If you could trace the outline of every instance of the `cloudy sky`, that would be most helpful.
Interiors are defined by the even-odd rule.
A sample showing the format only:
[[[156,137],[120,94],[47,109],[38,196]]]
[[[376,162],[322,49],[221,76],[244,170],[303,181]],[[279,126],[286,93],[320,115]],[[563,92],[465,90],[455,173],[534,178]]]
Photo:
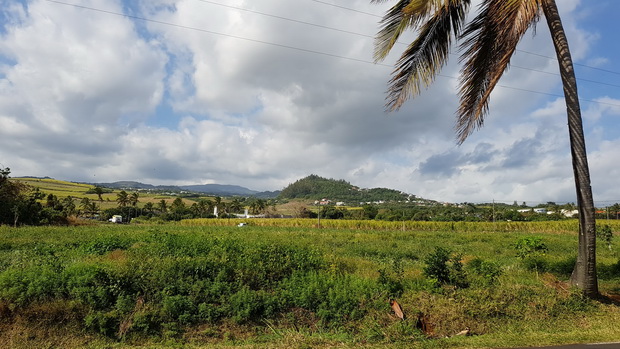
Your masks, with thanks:
[[[11,168],[13,176],[48,176],[64,180],[94,182],[133,180],[154,184],[237,184],[256,190],[277,190],[309,174],[345,180],[362,187],[388,187],[431,199],[455,202],[576,202],[568,142],[565,109],[557,66],[545,21],[523,39],[508,71],[494,92],[486,125],[457,147],[453,128],[457,103],[458,50],[433,86],[394,113],[384,113],[385,94],[393,63],[406,45],[397,43],[396,52],[380,64],[373,64],[373,40],[381,15],[394,1],[376,5],[367,0],[27,0],[0,0],[0,165]],[[558,0],[576,65],[595,201],[600,207],[620,201],[620,122],[620,49],[617,43],[616,14],[620,12],[620,0]]]

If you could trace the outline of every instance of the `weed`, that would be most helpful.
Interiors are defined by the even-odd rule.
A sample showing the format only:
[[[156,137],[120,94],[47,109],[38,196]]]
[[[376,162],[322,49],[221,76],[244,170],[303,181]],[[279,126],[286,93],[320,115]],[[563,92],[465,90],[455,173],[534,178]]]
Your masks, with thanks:
[[[460,288],[467,287],[469,284],[466,277],[461,260],[462,259],[461,255],[454,254],[449,250],[441,247],[437,247],[434,252],[427,256],[424,261],[426,265],[423,270],[424,275],[436,281],[437,286],[444,285],[451,285]]]
[[[605,225],[597,225],[596,228],[596,237],[606,243],[609,250],[613,249],[612,248],[612,244],[613,234],[611,227],[607,224],[603,224]]]
[[[545,255],[548,251],[548,248],[541,237],[525,237],[520,239],[513,245],[516,252],[516,256],[521,259],[524,259],[529,257]]]
[[[486,287],[495,285],[502,274],[502,269],[496,262],[486,261],[480,258],[475,258],[468,263],[469,268],[470,267],[474,274],[478,275],[481,279],[482,285]]]

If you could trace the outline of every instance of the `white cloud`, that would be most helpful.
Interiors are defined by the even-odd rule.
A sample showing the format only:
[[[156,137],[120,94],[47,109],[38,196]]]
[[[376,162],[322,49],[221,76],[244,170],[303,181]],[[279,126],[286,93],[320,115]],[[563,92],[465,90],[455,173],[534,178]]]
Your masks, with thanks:
[[[494,92],[485,126],[459,147],[455,146],[454,123],[458,69],[456,55],[430,88],[395,113],[385,114],[383,105],[391,68],[358,61],[372,61],[373,39],[317,27],[324,26],[373,35],[379,18],[314,2],[287,4],[273,0],[226,2],[226,6],[247,8],[252,13],[192,0],[157,0],[130,4],[136,14],[169,25],[43,1],[30,1],[27,8],[13,4],[3,10],[7,19],[0,40],[0,147],[4,150],[0,161],[19,175],[47,175],[63,179],[103,181],[136,180],[157,184],[208,183],[237,184],[260,190],[276,190],[310,173],[347,180],[362,187],[392,187],[427,198],[462,202],[498,199],[525,201],[575,201],[563,99],[544,94],[561,94],[557,62],[522,51],[554,56],[544,21],[539,23],[536,38],[527,35],[501,84]],[[593,178],[608,183],[600,173],[613,173],[606,163],[615,159],[613,148],[617,140],[609,121],[618,115],[618,101],[611,92],[583,110],[592,154]],[[609,59],[603,54],[591,54],[591,42],[598,36],[580,28],[580,1],[566,1],[559,4],[576,59]],[[120,14],[125,7],[118,1],[74,1],[78,4]],[[370,5],[368,1],[353,1],[345,6],[379,14],[390,4]],[[620,197],[620,190],[594,185],[601,195]],[[308,26],[295,21],[312,22],[318,26]],[[395,52],[387,60],[392,63],[397,56]]]

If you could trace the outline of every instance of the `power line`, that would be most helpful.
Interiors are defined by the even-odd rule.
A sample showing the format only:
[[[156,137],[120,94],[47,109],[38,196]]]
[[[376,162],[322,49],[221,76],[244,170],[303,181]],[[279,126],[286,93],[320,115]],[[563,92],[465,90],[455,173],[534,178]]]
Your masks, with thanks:
[[[311,0],[311,1],[322,4],[330,6],[347,10],[359,13],[364,14],[375,17],[382,18],[383,16],[372,13],[366,12],[351,8],[334,4],[318,0]]]
[[[193,27],[141,17],[112,11],[104,10],[86,6],[62,2],[63,1],[51,0],[44,0],[48,2],[84,9],[133,19],[170,26],[178,28],[197,31],[214,35],[228,37],[236,39],[288,49],[336,58],[370,64],[375,64],[375,63],[371,61],[324,52],[287,45],[281,44],[255,39],[223,33],[215,31]],[[382,66],[391,67],[390,65],[384,64],[376,64]]]
[[[336,28],[318,24],[299,20],[294,19],[282,16],[275,15],[239,7],[228,5],[206,0],[196,0],[198,1],[228,8],[247,12],[273,18],[305,25],[307,25],[330,30],[344,33],[374,39],[374,35],[368,35],[346,30]]]
[[[197,31],[205,33],[237,39],[271,46],[283,48],[335,58],[343,59],[356,62],[381,66],[392,67],[391,65],[381,63],[377,63],[367,60],[350,57],[314,50],[276,43],[223,33],[215,31],[188,26],[157,20],[142,17],[133,15],[95,8],[87,6],[68,3],[56,0],[44,0],[48,2],[83,9],[132,19],[164,25],[171,26],[177,28]],[[537,94],[563,98],[563,95],[554,94],[498,84],[498,87],[510,89]],[[618,107],[620,107],[620,105],[597,101],[582,99],[578,99],[581,101]],[[457,77],[440,74],[436,76],[458,80]]]
[[[375,17],[383,18],[383,16],[372,13],[361,11],[351,8],[343,6],[337,5],[323,1],[317,0],[310,0],[312,1],[321,4],[338,8],[346,10],[364,14]],[[610,70],[592,66],[584,64],[572,62],[574,66],[579,66],[612,74],[620,75],[620,72]],[[518,49],[515,51],[519,52],[552,60],[557,61],[557,57],[548,56],[537,53],[532,52]]]
[[[556,76],[561,76],[559,73],[549,72],[541,70],[530,68],[515,65],[511,64],[510,67],[525,70],[527,70],[543,74],[551,75]],[[576,78],[576,80],[584,82],[587,82],[601,85],[620,88],[620,85],[612,84],[588,79],[580,78]]]
[[[332,27],[304,21],[294,19],[282,16],[274,15],[240,7],[228,5],[206,0],[196,0],[198,1],[231,9],[238,10],[273,18],[296,23],[320,28],[368,38],[374,39],[374,36]],[[515,65],[511,65],[512,68],[527,70],[539,73],[557,76],[561,75],[558,73],[549,72]],[[611,84],[594,80],[579,78],[575,78],[579,81],[592,83],[607,86],[620,88],[620,85]],[[323,4],[333,5],[321,1],[311,0]],[[396,44],[404,45],[408,44],[400,41]],[[537,55],[543,57],[553,59],[549,57],[541,55]],[[453,57],[458,55],[450,53]],[[348,10],[353,10],[349,8],[344,8]]]
[[[584,64],[577,63],[573,62],[573,65],[578,66],[585,67],[590,69],[597,70],[608,73],[618,75],[620,75],[620,72],[613,71]],[[522,50],[517,49],[516,51],[519,52],[544,58],[552,60],[557,61],[557,58],[540,54]]]

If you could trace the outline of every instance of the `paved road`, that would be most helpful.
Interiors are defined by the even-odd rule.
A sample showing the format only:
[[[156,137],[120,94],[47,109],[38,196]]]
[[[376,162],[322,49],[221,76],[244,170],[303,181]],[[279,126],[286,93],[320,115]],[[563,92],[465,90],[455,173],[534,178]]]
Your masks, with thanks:
[[[614,343],[605,343],[583,344],[566,345],[558,346],[542,347],[534,348],[536,347],[518,348],[514,349],[620,349],[620,342],[616,342]]]

